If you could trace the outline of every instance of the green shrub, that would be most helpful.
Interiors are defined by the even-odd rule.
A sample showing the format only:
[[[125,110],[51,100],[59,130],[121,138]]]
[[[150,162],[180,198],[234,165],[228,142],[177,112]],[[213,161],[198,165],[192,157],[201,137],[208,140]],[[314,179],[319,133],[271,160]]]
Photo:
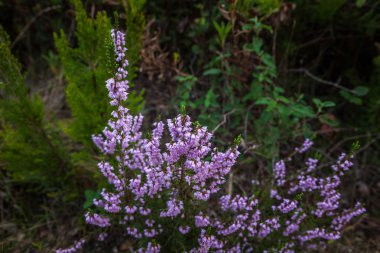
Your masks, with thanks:
[[[74,138],[87,146],[92,147],[91,135],[102,130],[107,121],[107,116],[111,110],[111,108],[106,98],[108,93],[104,84],[109,77],[114,64],[108,60],[113,58],[108,55],[113,53],[113,47],[109,33],[111,26],[111,22],[104,11],[97,13],[96,19],[88,18],[80,0],[72,0],[76,13],[76,46],[72,47],[69,42],[69,40],[63,31],[54,35],[56,45],[64,71],[64,75],[67,81],[66,96],[73,118],[68,128],[68,134]],[[139,49],[138,37],[134,37],[136,33],[140,33],[136,36],[141,36],[142,25],[130,32],[128,42],[135,44],[128,53],[133,61],[137,60]],[[128,102],[132,112],[136,113],[141,110],[143,104],[142,93],[131,92]],[[141,15],[138,9],[134,16]],[[131,78],[136,78],[135,74],[131,74]],[[133,73],[135,70],[128,69]]]
[[[63,147],[63,140],[61,134],[57,129],[55,120],[47,121],[45,117],[44,104],[38,94],[30,94],[23,75],[21,72],[21,67],[18,61],[12,54],[9,48],[10,44],[9,38],[3,29],[0,26],[0,58],[2,59],[0,63],[0,83],[1,87],[0,94],[1,98],[0,103],[0,159],[4,164],[4,168],[8,170],[12,178],[17,181],[41,183],[44,186],[58,186],[65,181],[69,174],[67,170],[70,166],[66,150]]]
[[[312,137],[312,122],[317,122],[325,108],[334,106],[333,102],[323,102],[317,98],[313,101],[305,99],[304,95],[287,88],[277,79],[278,73],[275,61],[268,49],[265,38],[273,34],[272,27],[267,25],[257,17],[246,19],[243,15],[239,16],[239,6],[230,5],[223,11],[229,14],[227,21],[219,16],[213,16],[213,26],[206,27],[202,23],[194,24],[193,31],[202,31],[215,36],[208,36],[208,41],[203,45],[198,45],[194,54],[211,50],[209,62],[198,66],[204,72],[176,77],[179,83],[177,90],[177,98],[175,102],[183,106],[188,106],[200,113],[199,118],[200,122],[207,125],[212,129],[220,127],[219,132],[224,138],[243,133],[243,138],[248,148],[255,155],[266,158],[279,156],[279,144],[287,142],[301,136]],[[202,33],[192,33],[196,36],[202,36]],[[230,14],[237,11],[238,14]],[[200,25],[206,29],[200,29]]]

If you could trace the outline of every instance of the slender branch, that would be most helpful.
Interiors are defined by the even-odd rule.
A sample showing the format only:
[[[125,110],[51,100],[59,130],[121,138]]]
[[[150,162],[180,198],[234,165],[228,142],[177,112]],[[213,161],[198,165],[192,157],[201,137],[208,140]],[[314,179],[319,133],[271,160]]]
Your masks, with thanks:
[[[248,107],[247,112],[245,116],[244,125],[244,139],[247,140],[247,136],[248,120],[248,116],[250,111],[254,105],[255,104],[252,104]]]
[[[30,27],[37,19],[38,18],[43,15],[51,11],[61,8],[61,5],[58,5],[54,6],[50,6],[44,9],[39,12],[31,19],[30,20],[23,28],[19,33],[13,42],[12,41],[11,48],[13,48],[15,44],[19,41]]]
[[[340,80],[337,81],[339,82],[333,82],[322,79],[318,77],[313,74],[308,70],[303,68],[299,68],[301,69],[289,69],[286,71],[291,72],[299,72],[303,73],[309,77],[320,83],[332,86],[339,89],[349,92],[356,95],[356,92],[353,90],[347,88],[339,84]]]
[[[227,117],[232,114],[237,110],[235,109],[233,109],[233,110],[223,115],[223,121],[217,125],[213,131],[212,132],[213,135],[217,130],[217,129],[227,122]]]
[[[348,137],[342,140],[336,144],[330,149],[329,154],[331,154],[332,153],[344,143],[348,141],[352,141],[361,138],[374,136],[376,141],[380,136],[379,134],[374,135],[368,134],[361,134],[363,135],[359,135]],[[360,151],[362,149],[361,147]]]
[[[228,186],[227,193],[228,195],[232,195],[233,193],[233,175],[234,177],[232,170],[231,172],[228,179]]]
[[[365,145],[355,152],[355,154],[357,154],[363,151],[369,147],[371,145],[376,142],[380,140],[380,135],[376,135],[378,136],[374,135],[376,136],[375,138],[365,144]]]

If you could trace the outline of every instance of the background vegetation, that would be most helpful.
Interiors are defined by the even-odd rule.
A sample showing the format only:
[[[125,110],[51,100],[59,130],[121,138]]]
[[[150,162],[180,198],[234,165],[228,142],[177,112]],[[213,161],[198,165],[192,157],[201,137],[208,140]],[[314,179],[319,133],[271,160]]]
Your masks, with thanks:
[[[325,163],[344,150],[349,150],[353,142],[359,141],[362,147],[356,151],[356,166],[343,186],[348,204],[361,199],[366,205],[368,215],[348,229],[350,233],[337,244],[331,246],[335,251],[372,252],[379,250],[380,224],[380,175],[380,3],[375,0],[227,0],[200,1],[196,0],[169,1],[121,0],[65,1],[61,0],[33,1],[12,0],[0,2],[0,150],[0,250],[6,252],[42,252],[65,244],[84,233],[81,217],[89,203],[104,183],[95,170],[99,156],[91,141],[91,134],[101,132],[110,111],[104,81],[109,78],[112,67],[107,61],[110,50],[109,31],[112,26],[118,26],[127,33],[128,57],[130,61],[129,78],[135,89],[128,102],[133,113],[142,112],[151,121],[161,116],[173,116],[183,105],[191,116],[209,127],[216,135],[215,141],[223,145],[241,133],[242,137],[240,161],[229,181],[230,188],[237,192],[252,191],[252,179],[258,184],[270,175],[273,163],[283,153],[289,153],[307,137],[318,143],[316,152],[327,156]],[[114,238],[113,246],[121,252],[128,250],[130,241]]]

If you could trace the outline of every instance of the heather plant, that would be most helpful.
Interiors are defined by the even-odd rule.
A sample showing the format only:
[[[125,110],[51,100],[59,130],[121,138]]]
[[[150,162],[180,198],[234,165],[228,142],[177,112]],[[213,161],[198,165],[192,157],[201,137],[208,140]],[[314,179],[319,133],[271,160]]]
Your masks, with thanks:
[[[88,146],[91,145],[90,138],[92,133],[100,131],[107,120],[111,108],[107,100],[107,91],[103,84],[112,74],[114,62],[108,60],[113,58],[112,42],[108,32],[111,28],[111,22],[105,12],[98,12],[95,19],[88,17],[81,1],[77,0],[72,0],[76,15],[76,29],[75,36],[76,46],[72,46],[69,39],[65,34],[63,30],[58,34],[54,35],[56,45],[62,65],[65,79],[67,80],[66,96],[67,102],[70,108],[73,118],[69,125],[68,132],[70,136]],[[134,3],[126,5],[126,14],[128,17],[128,28],[136,19],[140,24],[130,29],[129,40],[128,40],[131,50],[128,54],[133,63],[138,60],[138,56],[141,44],[141,34],[144,27],[144,16],[141,14],[143,2],[136,7]],[[140,111],[143,104],[142,93],[132,92],[128,98],[129,109],[134,112]],[[136,76],[136,69],[127,69],[130,74],[129,81],[131,82]]]
[[[133,116],[124,105],[128,95],[127,64],[124,33],[112,29],[111,34],[114,41],[114,49],[118,65],[114,76],[106,81],[110,104],[114,109],[111,113],[111,117],[102,135],[93,135],[92,139],[107,159],[98,164],[99,169],[108,181],[109,185],[101,191],[100,197],[93,200],[93,206],[85,215],[86,223],[98,227],[97,240],[104,241],[113,230],[135,239],[134,249],[138,252],[169,252],[173,251],[192,252],[303,252],[321,247],[328,241],[339,240],[342,229],[348,222],[366,210],[358,203],[352,208],[344,209],[342,205],[342,197],[338,190],[342,178],[352,165],[352,154],[342,154],[334,164],[322,171],[317,158],[308,158],[303,168],[289,169],[295,155],[305,155],[313,143],[308,139],[287,158],[279,161],[274,166],[272,183],[253,194],[239,195],[221,194],[223,185],[238,157],[238,138],[233,146],[222,152],[212,146],[211,141],[212,134],[204,127],[192,122],[189,116],[183,113],[174,118],[154,123],[152,131],[147,134],[142,132],[141,128],[143,119],[141,115]],[[61,253],[81,250],[88,238],[77,241],[71,248],[56,250]],[[165,127],[170,135],[165,143]]]
[[[11,178],[17,182],[23,182],[35,184],[39,187],[39,192],[48,186],[61,186],[70,177],[66,173],[70,167],[70,163],[68,158],[66,149],[64,148],[62,134],[58,130],[54,116],[49,122],[46,118],[44,105],[41,97],[37,94],[31,94],[26,83],[24,75],[21,70],[21,66],[17,59],[12,55],[10,48],[10,41],[8,36],[2,28],[0,27],[0,71],[0,160],[3,167],[8,171]]]

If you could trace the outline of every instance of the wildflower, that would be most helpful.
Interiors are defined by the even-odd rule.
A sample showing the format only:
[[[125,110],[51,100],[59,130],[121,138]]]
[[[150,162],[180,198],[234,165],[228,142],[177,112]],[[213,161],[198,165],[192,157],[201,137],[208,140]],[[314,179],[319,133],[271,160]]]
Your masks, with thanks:
[[[220,191],[239,154],[236,146],[227,148],[225,152],[219,151],[211,145],[212,134],[206,128],[192,123],[189,116],[181,114],[174,118],[154,123],[152,132],[146,136],[141,129],[144,118],[140,115],[132,116],[124,105],[128,95],[127,66],[124,34],[119,31],[111,30],[118,67],[114,76],[106,82],[110,103],[114,108],[103,134],[91,137],[95,144],[106,157],[113,157],[108,161],[99,162],[98,168],[110,185],[102,190],[99,198],[93,200],[94,205],[98,208],[96,212],[87,212],[85,216],[86,223],[97,226],[102,231],[98,236],[99,241],[105,239],[104,228],[111,229],[113,225],[123,225],[127,234],[146,243],[144,247],[139,248],[136,252],[159,252],[162,246],[154,240],[160,234],[166,232],[163,223],[171,229],[177,229],[182,234],[187,234],[191,229],[192,235],[198,233],[197,244],[189,252],[253,252],[255,245],[265,239],[273,241],[273,247],[262,251],[294,252],[296,248],[308,249],[318,244],[323,246],[323,240],[339,240],[341,229],[352,219],[366,211],[359,203],[352,209],[341,210],[341,195],[338,188],[341,178],[352,165],[350,157],[345,154],[340,155],[336,163],[331,167],[333,176],[317,177],[314,172],[317,168],[318,160],[310,158],[306,161],[306,169],[298,171],[287,170],[287,160],[280,160],[274,164],[272,187],[265,187],[267,199],[259,199],[253,195],[221,195],[218,213],[208,212],[204,207],[211,197]],[[67,249],[58,249],[57,253],[71,253],[81,248],[86,241],[82,240]],[[307,138],[302,146],[295,149],[296,153],[303,154],[314,144]],[[307,209],[303,208],[302,193],[312,197]],[[166,143],[162,143],[162,137],[166,129],[171,137]],[[330,226],[318,227],[318,219],[325,219],[324,224],[330,222]],[[175,222],[160,222],[166,219],[175,220]],[[311,226],[310,219],[315,219],[315,226]],[[269,206],[265,206],[264,200],[270,202]]]

